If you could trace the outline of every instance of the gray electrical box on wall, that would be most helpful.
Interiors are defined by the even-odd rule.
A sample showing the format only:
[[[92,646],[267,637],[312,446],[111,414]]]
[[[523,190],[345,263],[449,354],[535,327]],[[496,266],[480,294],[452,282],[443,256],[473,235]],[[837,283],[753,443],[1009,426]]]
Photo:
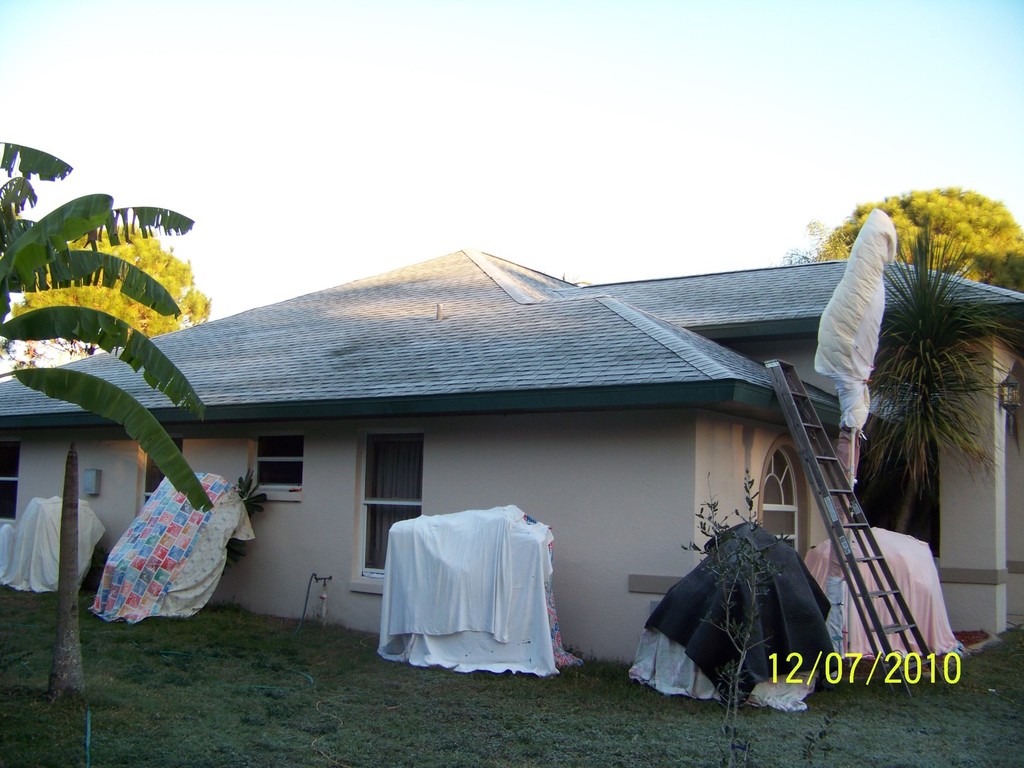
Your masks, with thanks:
[[[101,482],[101,470],[94,468],[83,469],[82,476],[82,490],[86,495],[95,496],[99,495]]]

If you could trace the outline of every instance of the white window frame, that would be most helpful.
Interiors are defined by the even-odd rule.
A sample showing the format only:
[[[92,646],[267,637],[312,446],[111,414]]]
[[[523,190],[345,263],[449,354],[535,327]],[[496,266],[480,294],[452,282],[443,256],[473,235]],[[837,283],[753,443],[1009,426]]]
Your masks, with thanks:
[[[0,441],[0,442],[13,444],[17,447],[18,455],[18,473],[12,476],[0,475],[0,482],[8,483],[12,483],[14,487],[14,506],[10,517],[0,515],[0,520],[12,520],[16,519],[17,512],[18,490],[20,467],[20,449],[21,445],[19,440],[5,440]]]
[[[260,491],[266,494],[268,501],[277,501],[298,502],[302,500],[303,484],[305,477],[305,435],[301,433],[289,432],[277,434],[261,434],[256,438],[255,453],[256,479]],[[261,465],[265,463],[285,463],[283,462],[298,463],[302,466],[303,480],[298,483],[266,483],[261,480]],[[286,456],[261,456],[260,451],[260,439],[300,438],[302,442],[302,454]]]
[[[381,438],[409,436],[415,436],[419,438],[421,449],[421,461],[424,448],[424,433],[418,430],[406,429],[368,431],[360,435],[361,457],[361,464],[359,476],[359,547],[357,555],[360,575],[368,579],[383,579],[384,569],[371,568],[366,566],[366,558],[368,526],[368,513],[370,505],[381,504],[414,508],[418,509],[419,514],[410,517],[422,516],[423,503],[422,494],[422,464],[421,468],[421,497],[417,500],[368,497],[365,495],[368,482],[367,474],[370,466],[368,446],[373,438]]]
[[[786,451],[780,447],[775,449],[769,458],[767,465],[760,495],[762,501],[761,508],[761,521],[766,530],[766,512],[789,513],[792,524],[792,534],[781,534],[782,539],[788,542],[798,551],[800,546],[799,511],[797,477],[791,457]],[[777,483],[782,495],[783,503],[777,504],[764,503],[765,496],[764,491],[770,480]],[[781,476],[777,475],[776,458],[780,456],[786,465]],[[792,503],[785,503],[788,495]]]

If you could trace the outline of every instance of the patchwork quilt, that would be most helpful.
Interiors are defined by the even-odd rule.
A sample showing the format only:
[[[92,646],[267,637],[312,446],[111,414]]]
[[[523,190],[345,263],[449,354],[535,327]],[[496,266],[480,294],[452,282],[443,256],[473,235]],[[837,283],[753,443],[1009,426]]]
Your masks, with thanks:
[[[214,506],[206,511],[193,509],[184,493],[179,492],[165,478],[109,555],[91,611],[107,621],[121,619],[133,623],[149,616],[169,615],[166,606],[171,591],[187,585],[193,593],[183,605],[177,605],[172,615],[191,615],[203,605],[212,593],[224,567],[224,548],[228,538],[253,538],[247,516],[233,485],[218,475],[196,473]]]

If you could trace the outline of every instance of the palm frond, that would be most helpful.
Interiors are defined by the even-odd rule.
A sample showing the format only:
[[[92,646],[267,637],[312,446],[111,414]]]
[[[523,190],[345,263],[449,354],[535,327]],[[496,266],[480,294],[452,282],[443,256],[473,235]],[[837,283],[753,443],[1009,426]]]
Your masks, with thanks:
[[[8,248],[0,261],[0,277],[11,274],[21,283],[32,283],[35,271],[54,258],[57,251],[67,249],[67,243],[82,237],[101,226],[109,217],[113,201],[109,195],[95,194],[81,197],[62,205],[27,228]]]
[[[36,205],[37,197],[33,188],[29,181],[23,177],[16,177],[0,186],[0,254],[5,253],[9,245],[14,242],[30,224],[21,220],[20,215],[24,209]]]
[[[4,183],[0,188],[0,207],[3,211],[5,219],[8,215],[15,216],[21,214],[26,208],[34,207],[39,198],[29,180],[23,177],[15,177]]]
[[[204,406],[200,398],[186,378],[170,359],[145,335],[118,318],[101,311],[83,307],[65,306],[54,306],[32,310],[0,324],[0,335],[10,340],[29,341],[61,338],[95,344],[119,358],[137,372],[141,370],[145,380],[151,387],[160,391],[177,406],[182,407],[202,418]]]
[[[137,231],[144,238],[152,237],[155,230],[158,234],[179,235],[187,233],[194,224],[193,220],[172,210],[154,207],[129,207],[112,210],[104,227],[111,245],[119,245],[121,241],[130,242]]]
[[[51,154],[22,145],[8,142],[0,142],[2,149],[0,156],[0,168],[6,172],[9,177],[14,175],[16,165],[19,174],[26,178],[36,177],[42,180],[51,181],[65,178],[74,169],[69,164]]]
[[[112,254],[100,251],[82,250],[70,250],[56,255],[52,261],[36,270],[34,274],[34,281],[20,286],[23,292],[36,292],[53,289],[88,286],[96,286],[112,289],[118,288],[122,294],[165,316],[179,316],[180,309],[170,292],[157,280],[133,264]]]
[[[123,426],[130,437],[134,439],[178,490],[187,494],[190,504],[197,509],[209,509],[211,502],[196,475],[157,419],[135,399],[118,387],[102,379],[64,366],[59,368],[34,368],[15,371],[14,375],[23,384],[52,398],[77,405]]]
[[[1008,340],[1014,332],[993,306],[967,300],[963,277],[967,263],[963,246],[952,239],[936,236],[930,227],[922,227],[909,242],[903,241],[900,259],[886,274],[888,301],[871,386],[875,408],[867,457],[874,468],[897,464],[905,467],[906,481],[918,488],[934,482],[937,457],[941,446],[953,447],[967,460],[984,464],[988,459],[980,439],[980,429],[975,411],[977,398],[995,396],[983,349],[995,339]]]

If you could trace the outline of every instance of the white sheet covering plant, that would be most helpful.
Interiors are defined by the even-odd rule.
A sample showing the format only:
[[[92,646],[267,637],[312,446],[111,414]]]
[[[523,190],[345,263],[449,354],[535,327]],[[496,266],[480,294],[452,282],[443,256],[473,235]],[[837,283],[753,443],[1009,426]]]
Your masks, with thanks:
[[[680,695],[703,700],[717,700],[721,698],[714,684],[700,669],[686,653],[686,648],[654,629],[645,629],[641,636],[633,663],[628,672],[630,679],[646,684],[664,695]],[[780,676],[781,679],[761,681],[754,686],[746,701],[750,706],[765,706],[782,711],[793,712],[805,711],[808,707],[804,700],[814,691],[814,685],[802,679],[800,683],[790,682]]]
[[[21,591],[45,592],[56,591],[58,582],[60,537],[61,497],[56,496],[48,499],[33,498],[13,524],[0,525],[0,583]],[[79,528],[78,575],[80,584],[90,567],[93,551],[105,532],[105,528],[85,499],[80,499],[78,517]]]
[[[470,510],[446,515],[424,516],[396,523],[390,529],[383,588],[379,656],[420,666],[440,666],[458,671],[524,672],[544,676],[557,674],[559,666],[582,663],[562,648],[551,586],[553,538],[549,527],[528,518],[518,507],[508,506],[485,510]]]

